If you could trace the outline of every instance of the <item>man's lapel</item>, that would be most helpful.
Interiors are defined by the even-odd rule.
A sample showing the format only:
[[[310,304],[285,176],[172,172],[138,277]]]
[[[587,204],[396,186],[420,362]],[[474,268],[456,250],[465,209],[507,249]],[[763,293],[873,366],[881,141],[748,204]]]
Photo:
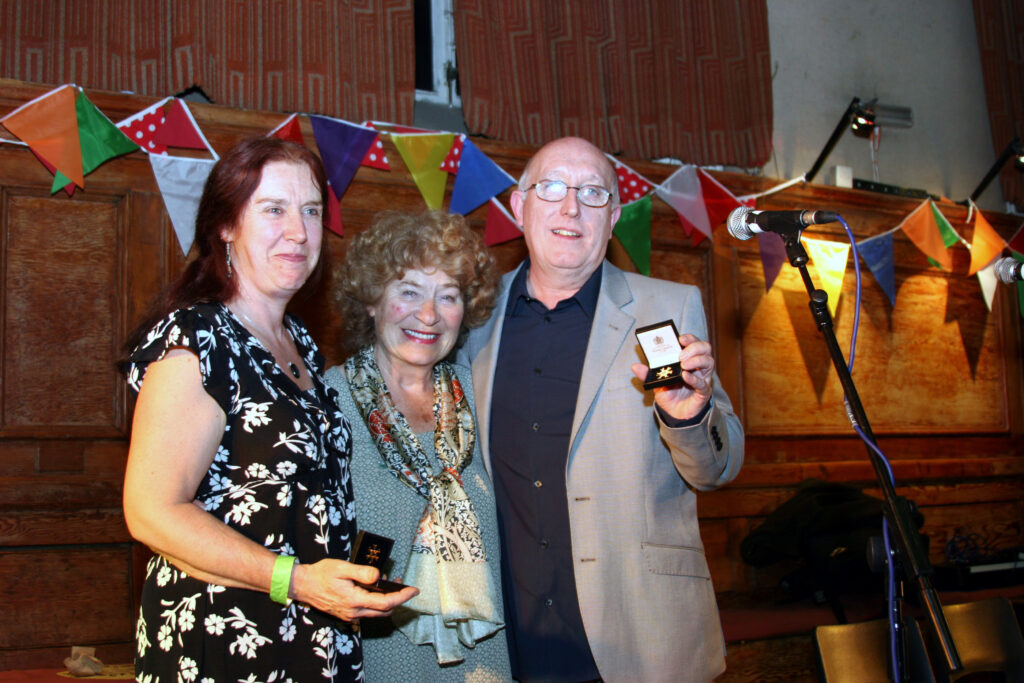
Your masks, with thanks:
[[[570,441],[569,461],[573,457],[579,434],[589,421],[598,394],[616,357],[629,338],[629,334],[635,322],[635,318],[623,310],[634,298],[621,270],[606,261],[603,265],[602,280],[579,387]]]
[[[481,345],[467,343],[471,357],[478,430],[477,436],[483,455],[485,467],[490,476],[491,466],[489,447],[489,432],[491,412],[491,400],[496,363],[510,287],[518,268],[503,277],[493,311],[488,321],[480,328],[471,332],[471,343],[480,340]]]

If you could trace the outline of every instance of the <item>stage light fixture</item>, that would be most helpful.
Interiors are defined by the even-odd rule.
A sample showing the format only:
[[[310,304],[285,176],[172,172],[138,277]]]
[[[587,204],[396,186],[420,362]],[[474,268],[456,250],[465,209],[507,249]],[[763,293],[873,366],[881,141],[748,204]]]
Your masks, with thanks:
[[[876,124],[874,113],[862,107],[858,107],[854,112],[851,118],[850,127],[851,131],[855,136],[866,138],[870,136]]]
[[[827,142],[811,168],[804,176],[806,182],[810,182],[814,178],[848,126],[855,136],[869,138],[875,126],[883,128],[889,127],[906,128],[913,126],[913,111],[908,107],[881,104],[875,99],[862,104],[859,98],[853,97]]]
[[[1014,160],[1014,167],[1019,171],[1024,171],[1024,145],[1018,135],[1011,140],[970,196],[970,201],[976,201],[985,190],[992,180],[998,175],[1002,168],[1012,156]]]

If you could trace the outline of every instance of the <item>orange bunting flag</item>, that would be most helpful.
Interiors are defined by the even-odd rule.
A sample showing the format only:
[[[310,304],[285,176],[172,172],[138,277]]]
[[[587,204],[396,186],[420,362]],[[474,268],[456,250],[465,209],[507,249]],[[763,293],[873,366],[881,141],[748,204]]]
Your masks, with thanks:
[[[912,212],[904,220],[899,226],[920,251],[933,260],[943,269],[947,271],[952,271],[952,257],[945,244],[932,210],[930,200],[925,200]]]
[[[76,88],[70,85],[64,85],[29,102],[3,117],[0,121],[7,129],[30,147],[35,154],[80,187],[85,186],[76,107]]]
[[[849,243],[842,243],[823,240],[813,240],[804,238],[803,242],[816,269],[820,280],[820,286],[826,293],[828,297],[828,308],[833,318],[835,317],[847,264],[850,247]]]
[[[971,246],[971,262],[968,275],[973,275],[991,263],[1002,251],[1007,245],[984,217],[981,211],[975,207],[974,233]]]

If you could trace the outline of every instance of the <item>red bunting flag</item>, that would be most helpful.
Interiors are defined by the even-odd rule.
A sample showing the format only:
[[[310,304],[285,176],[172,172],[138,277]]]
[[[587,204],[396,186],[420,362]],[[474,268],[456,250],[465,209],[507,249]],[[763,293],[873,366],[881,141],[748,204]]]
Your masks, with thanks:
[[[304,136],[302,134],[298,119],[296,114],[292,114],[283,122],[267,134],[268,137],[275,137],[305,146]],[[326,220],[325,224],[328,229],[340,236],[343,235],[343,224],[341,218],[339,199],[328,181],[327,205],[324,209],[326,213]]]
[[[703,198],[708,217],[709,224],[712,229],[725,222],[731,212],[741,206],[741,202],[726,188],[716,179],[702,169],[698,169]]]
[[[510,214],[496,197],[489,201],[487,217],[485,227],[485,242],[488,246],[492,246],[516,239],[521,238],[523,234]]]
[[[1024,253],[1024,224],[1021,226],[1007,244],[1010,249],[1019,253]],[[1024,300],[1022,300],[1022,305],[1024,305]]]
[[[284,140],[290,141],[300,145],[305,145],[304,138],[302,134],[297,115],[293,113],[288,118],[267,134],[268,137],[272,136]]]
[[[212,150],[200,130],[191,113],[180,99],[174,97],[164,113],[165,117],[164,124],[155,131],[153,141],[167,147],[208,150]]]
[[[466,138],[465,134],[460,134],[455,136],[451,149],[441,165],[441,169],[453,175],[457,175],[461,160],[461,156],[464,144]]]
[[[29,147],[30,151],[35,155],[37,159],[49,172],[55,176],[58,172],[54,166],[36,152]],[[73,182],[65,184],[63,188],[69,197],[73,195],[75,186]]]
[[[652,183],[628,166],[622,163],[612,156],[605,154],[613,165],[617,176],[620,203],[626,204],[639,199],[649,193],[653,187]]]
[[[390,166],[387,159],[381,137],[379,133],[370,146],[361,162],[361,165],[388,171],[390,171]],[[362,125],[366,127],[376,129],[372,122],[366,120]]]
[[[391,167],[385,153],[385,147],[379,134],[371,144],[359,165],[390,171]],[[366,120],[361,123],[363,127],[379,130],[384,129],[385,133],[408,134],[432,132],[425,129]]]
[[[166,145],[160,144],[155,141],[156,134],[166,121],[164,110],[166,103],[172,98],[165,99],[127,118],[116,124],[119,129],[144,151],[159,154],[165,154],[167,150]]]

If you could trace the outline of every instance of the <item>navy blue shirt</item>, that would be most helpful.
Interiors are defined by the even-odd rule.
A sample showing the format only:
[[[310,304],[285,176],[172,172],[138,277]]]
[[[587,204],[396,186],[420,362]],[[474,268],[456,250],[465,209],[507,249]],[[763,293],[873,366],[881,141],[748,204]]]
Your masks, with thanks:
[[[497,358],[491,404],[490,453],[502,543],[502,572],[507,636],[514,678],[523,681],[588,681],[600,678],[582,625],[574,576],[566,484],[566,468],[577,395],[601,282],[600,267],[575,295],[550,309],[527,293],[528,260],[511,284]]]

